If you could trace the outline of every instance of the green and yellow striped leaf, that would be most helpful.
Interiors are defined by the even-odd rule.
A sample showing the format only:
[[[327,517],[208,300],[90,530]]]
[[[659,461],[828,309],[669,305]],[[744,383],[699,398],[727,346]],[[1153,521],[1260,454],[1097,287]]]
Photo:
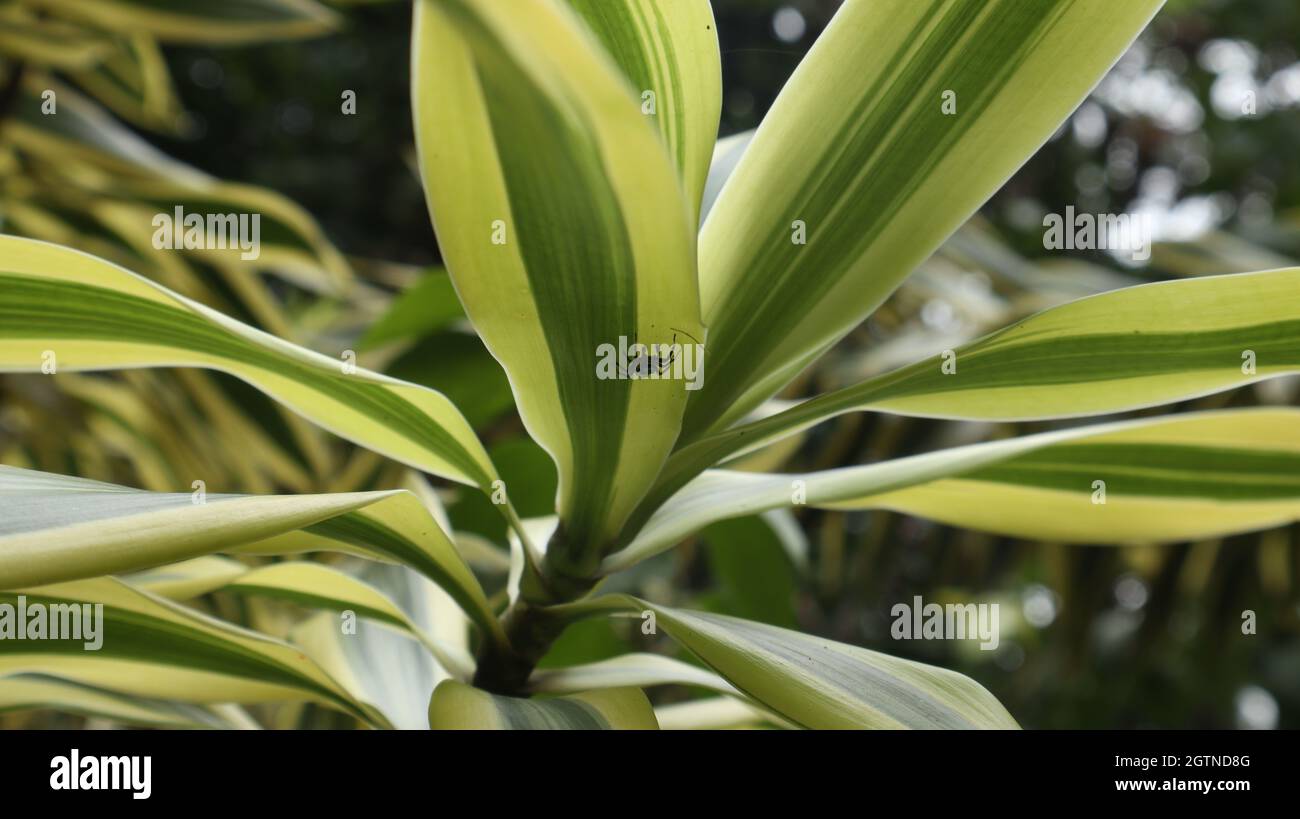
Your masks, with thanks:
[[[1139,425],[1036,450],[956,476],[897,491],[824,504],[829,507],[891,509],[953,525],[1035,540],[1070,543],[1154,543],[1204,539],[1283,526],[1300,519],[1300,410],[1261,410],[1163,419],[1163,423]]]
[[[184,601],[201,596],[234,580],[248,572],[250,567],[238,560],[218,555],[208,555],[121,575],[117,578],[134,587],[171,600]]]
[[[538,693],[568,693],[596,689],[623,687],[647,688],[659,685],[682,685],[698,687],[737,697],[740,693],[725,680],[708,670],[667,656],[644,653],[630,653],[600,661],[572,666],[535,670],[529,680],[529,690]]]
[[[455,676],[433,657],[425,646],[395,630],[363,620],[356,623],[355,633],[344,633],[337,615],[323,613],[293,628],[289,637],[359,698],[378,707],[397,729],[428,729],[428,703],[438,683]],[[426,579],[403,567],[371,563],[357,567],[358,577],[397,603],[414,623],[440,643],[464,653],[468,652],[469,627],[462,613],[444,592]]]
[[[166,180],[113,180],[96,185],[97,192],[113,198],[104,201],[95,214],[115,229],[120,236],[144,255],[165,255],[175,251],[155,249],[153,239],[157,231],[153,221],[157,213],[175,217],[177,207],[187,217],[192,213],[206,220],[230,214],[258,216],[259,244],[256,258],[246,258],[239,247],[184,249],[183,254],[216,266],[234,276],[249,277],[252,270],[268,270],[316,294],[342,294],[352,282],[352,271],[345,258],[328,240],[318,224],[302,208],[281,195],[267,189],[210,179],[179,184]]]
[[[491,463],[468,423],[450,401],[434,390],[400,381],[313,353],[237,322],[110,263],[70,249],[17,237],[0,237],[0,371],[36,372],[55,366],[60,372],[167,366],[203,367],[223,371],[242,379],[319,426],[407,465],[488,490],[496,476]]]
[[[1100,294],[1044,311],[989,336],[917,364],[811,399],[780,413],[706,437],[672,455],[648,503],[665,498],[701,471],[730,457],[763,446],[846,412],[872,410],[932,418],[1012,421],[1078,417],[1131,410],[1193,398],[1245,384],[1300,371],[1300,267],[1280,270],[1148,284]]]
[[[573,610],[591,614],[605,610],[651,611],[668,634],[755,703],[803,728],[1014,729],[1020,727],[1003,706],[977,682],[955,672],[764,624],[718,614],[670,608],[623,595],[611,595],[574,605]]]
[[[255,568],[246,568],[231,577],[228,566],[210,562],[202,565],[208,571],[205,578],[192,577],[182,585],[181,576],[194,575],[196,567],[181,565],[171,572],[161,571],[140,577],[130,576],[121,578],[135,587],[148,589],[158,584],[169,593],[163,595],[169,599],[182,600],[217,591],[224,591],[241,595],[270,597],[295,603],[305,607],[347,612],[375,621],[415,639],[427,648],[440,664],[459,679],[468,680],[473,676],[474,660],[462,648],[441,642],[416,625],[400,607],[380,591],[359,579],[333,568],[318,563],[288,561]]]
[[[126,725],[153,728],[186,729],[225,729],[249,726],[232,724],[216,710],[196,705],[135,697],[53,676],[25,673],[0,675],[0,713],[36,710],[49,710],[111,720]]]
[[[205,616],[110,578],[96,579],[0,592],[0,603],[13,607],[41,605],[46,607],[91,604],[95,612],[102,605],[101,646],[88,651],[85,639],[0,639],[0,675],[31,673],[67,677],[81,683],[141,697],[197,703],[253,702],[305,699],[328,705],[381,728],[387,723],[373,707],[358,701],[298,649],[277,640]]]
[[[180,258],[193,257],[249,279],[249,270],[269,270],[314,293],[342,294],[353,283],[350,265],[309,214],[285,197],[267,189],[219,180],[165,155],[127,129],[80,92],[44,74],[35,73],[25,79],[13,116],[6,123],[5,133],[33,162],[34,170],[43,175],[39,191],[66,209],[100,222],[115,234],[118,242],[166,270],[181,264]],[[152,239],[157,231],[152,219],[159,213],[173,215],[178,205],[187,214],[255,214],[259,216],[260,252],[256,259],[244,260],[239,249],[156,250]],[[82,245],[88,225],[83,223],[65,237],[31,232],[32,237]],[[239,277],[228,276],[230,286],[244,296]],[[17,224],[22,201],[8,204]],[[42,113],[47,90],[53,114]]]
[[[441,683],[434,692],[429,704],[429,728],[443,730],[590,730],[613,729],[658,730],[654,712],[643,691],[636,688],[610,688],[549,699],[525,699],[499,696],[450,680]]]
[[[166,155],[117,121],[96,103],[70,86],[42,72],[32,72],[24,78],[22,89],[11,116],[5,120],[5,137],[24,152],[57,165],[66,166],[70,160],[81,160],[114,173],[148,178],[163,177],[178,183],[200,182],[206,178],[205,174]],[[42,108],[48,104],[53,106],[53,113],[45,114]]]
[[[42,20],[31,10],[20,5],[11,4],[0,7],[0,53],[24,62],[65,70],[87,69],[115,52],[116,44],[112,37],[82,26],[54,20]]]
[[[1040,540],[1120,544],[1165,542],[1212,537],[1284,525],[1300,518],[1300,409],[1259,408],[1187,414],[1081,427],[949,449],[867,465],[803,474],[771,475],[716,470],[704,473],[671,499],[649,522],[633,545],[605,559],[604,571],[617,571],[668,548],[710,522],[802,503],[826,508],[891,509],[931,518],[948,524]]]
[[[122,38],[116,52],[96,64],[73,71],[69,75],[79,86],[121,117],[137,125],[166,132],[179,132],[185,121],[182,105],[176,93],[166,61],[156,41],[147,35],[137,34]]]
[[[701,218],[706,218],[753,138],[755,131],[750,130],[719,139],[714,146],[701,204]]]
[[[629,85],[570,10],[557,0],[505,4],[488,0],[417,0],[413,36],[413,105],[421,171],[441,250],[466,311],[489,349],[505,366],[527,429],[557,462],[565,547],[548,552],[563,573],[582,575],[593,559],[592,553],[616,531],[657,472],[674,441],[687,394],[685,380],[597,378],[600,345],[663,344],[703,341],[694,270],[694,228],[689,207],[662,139],[641,111]]]
[[[136,0],[21,0],[29,5],[68,19],[87,22],[110,31],[125,33],[145,33],[167,41],[193,43],[238,44],[325,34],[337,26],[337,14],[312,0]]]
[[[263,496],[206,494],[147,492],[93,481],[0,466],[0,589],[56,582],[150,568],[220,551],[259,554],[288,554],[316,551],[347,552],[409,565],[443,587],[489,635],[500,637],[500,627],[478,582],[451,542],[412,493],[400,490],[326,495]],[[193,572],[171,575],[174,590],[205,587],[204,579]],[[237,580],[210,561],[202,566],[209,574],[208,589]],[[300,570],[324,584],[324,568]],[[278,583],[289,593],[290,580],[278,575]],[[321,586],[343,595],[337,584]]]
[[[660,706],[655,709],[656,718],[659,722],[661,730],[710,730],[759,728],[771,725],[787,726],[784,721],[773,716],[768,712],[743,700],[730,697],[713,697]]]
[[[713,207],[700,235],[700,290],[705,322],[711,329],[706,386],[691,397],[683,428],[684,442],[718,430],[748,414],[875,309],[902,280],[972,214],[1052,134],[1116,60],[1161,5],[1161,0],[1139,0],[1118,4],[1081,0],[847,0],[783,89]]]
[[[697,216],[709,170],[718,130],[722,98],[721,66],[717,33],[709,0],[677,0],[668,4],[654,0],[565,0],[588,24],[640,96],[642,112],[655,120],[681,176],[688,200]]]

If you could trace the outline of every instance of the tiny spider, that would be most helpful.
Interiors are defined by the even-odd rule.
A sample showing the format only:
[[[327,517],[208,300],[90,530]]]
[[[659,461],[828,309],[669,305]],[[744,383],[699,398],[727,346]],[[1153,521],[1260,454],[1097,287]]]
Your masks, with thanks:
[[[685,331],[674,328],[669,328],[674,330],[671,343],[667,345],[655,345],[643,346],[643,352],[631,359],[628,367],[620,371],[623,378],[650,377],[648,373],[655,373],[660,376],[669,371],[675,361],[678,349],[677,338],[679,333],[691,339],[697,345],[701,344],[694,336]],[[665,347],[669,347],[669,352],[666,358],[660,358],[659,352]],[[632,371],[635,375],[629,376],[628,371]]]

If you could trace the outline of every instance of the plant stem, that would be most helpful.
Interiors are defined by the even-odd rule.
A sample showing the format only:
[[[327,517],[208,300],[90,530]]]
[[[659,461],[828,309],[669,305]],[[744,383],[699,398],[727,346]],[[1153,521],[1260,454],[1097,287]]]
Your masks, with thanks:
[[[473,682],[475,686],[501,695],[526,696],[528,679],[537,664],[567,625],[567,620],[548,614],[546,608],[532,605],[520,598],[503,614],[503,623],[511,646],[504,648],[492,642],[485,642],[479,652],[477,668]]]
[[[526,560],[518,597],[502,616],[502,624],[509,642],[507,647],[486,639],[480,647],[473,685],[501,695],[522,696],[527,695],[527,681],[537,664],[573,618],[558,614],[553,607],[575,601],[589,593],[597,583],[598,557],[575,563],[569,560],[575,554],[562,529],[557,529],[548,544],[545,558],[539,568]]]

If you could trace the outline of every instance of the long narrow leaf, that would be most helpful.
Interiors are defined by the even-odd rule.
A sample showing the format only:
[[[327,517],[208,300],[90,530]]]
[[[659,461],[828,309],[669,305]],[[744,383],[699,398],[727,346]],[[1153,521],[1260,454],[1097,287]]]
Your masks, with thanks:
[[[694,231],[689,208],[666,148],[616,67],[559,0],[504,4],[490,0],[417,0],[413,36],[413,105],[421,171],[440,245],[461,300],[487,346],[507,369],[525,425],[557,462],[563,532],[589,562],[591,547],[617,530],[663,462],[674,441],[687,393],[685,379],[629,378],[629,363],[598,379],[601,345],[661,344],[703,342],[694,270]],[[580,575],[588,566],[570,567],[565,570]]]
[[[337,23],[337,16],[327,8],[311,0],[122,0],[24,0],[34,5],[73,20],[83,20],[112,31],[127,33],[144,32],[168,41],[229,44],[256,42],[290,37],[313,36],[328,32]]]
[[[111,720],[126,725],[154,728],[216,729],[237,727],[212,710],[201,706],[135,697],[47,675],[17,673],[0,676],[0,713],[34,710],[49,710]]]
[[[317,701],[343,711],[373,725],[385,726],[384,718],[369,705],[359,702],[300,651],[280,641],[207,617],[108,578],[0,592],[0,602],[17,609],[21,596],[23,606],[102,605],[102,644],[95,650],[87,650],[84,639],[0,639],[0,674],[27,673],[70,675],[80,682],[138,696],[198,703],[249,702],[301,699]]]
[[[476,579],[445,534],[413,495],[402,490],[326,495],[263,496],[148,492],[86,480],[0,466],[0,589],[49,583],[154,567],[220,551],[242,551],[263,554],[286,554],[317,550],[349,552],[409,565],[443,586],[488,633],[499,637],[499,626]],[[190,578],[183,585],[203,586],[202,578]]]
[[[685,536],[714,521],[800,504],[837,508],[881,508],[912,512],[956,525],[1040,539],[1117,544],[1164,542],[1223,535],[1287,524],[1300,515],[1300,409],[1257,409],[1200,413],[1082,427],[954,448],[873,464],[805,474],[772,475],[717,470],[704,473],[675,496],[655,515],[631,546],[605,559],[604,571],[616,571],[669,548]]]
[[[668,4],[654,0],[566,0],[582,17],[640,95],[642,112],[656,121],[681,176],[691,207],[698,212],[716,140],[722,100],[722,87],[719,48],[712,10],[708,0],[677,0]]]
[[[899,283],[973,213],[1064,121],[1158,9],[1163,0],[1135,0],[1119,4],[1080,0],[847,0],[779,95],[711,211],[700,238],[700,284],[705,323],[710,327],[709,373],[705,388],[692,396],[683,426],[688,441],[748,414],[878,306]]]
[[[622,595],[612,595],[577,604],[574,608],[589,613],[610,610],[652,611],[665,631],[753,701],[800,726],[811,728],[1018,728],[1017,723],[991,694],[977,683],[961,674],[772,626],[717,614],[669,608]]]
[[[651,498],[663,498],[708,467],[733,456],[773,442],[840,414],[869,409],[908,415],[969,420],[1036,420],[1106,414],[1173,402],[1300,371],[1300,267],[1279,270],[1142,285],[1093,296],[1050,309],[963,347],[888,374],[811,399],[781,413],[709,436],[673,454]]]
[[[466,421],[446,397],[433,390],[393,379],[313,353],[237,322],[117,266],[75,250],[12,236],[0,237],[0,370],[21,372],[105,370],[137,367],[190,366],[221,370],[241,378],[318,425],[373,450],[420,469],[487,489],[495,478],[491,462]]]

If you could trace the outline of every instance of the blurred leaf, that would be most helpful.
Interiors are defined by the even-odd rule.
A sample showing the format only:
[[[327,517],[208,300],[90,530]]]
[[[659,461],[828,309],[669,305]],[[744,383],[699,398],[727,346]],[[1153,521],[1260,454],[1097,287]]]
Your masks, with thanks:
[[[762,517],[752,516],[713,523],[700,532],[711,573],[717,582],[716,590],[708,595],[708,609],[787,628],[795,628],[797,624],[794,609],[796,582],[794,569],[779,537]]]
[[[397,296],[386,313],[368,329],[358,344],[358,350],[368,350],[392,342],[418,339],[442,329],[452,321],[465,315],[449,276],[444,270],[435,268],[429,270],[417,283]]]

